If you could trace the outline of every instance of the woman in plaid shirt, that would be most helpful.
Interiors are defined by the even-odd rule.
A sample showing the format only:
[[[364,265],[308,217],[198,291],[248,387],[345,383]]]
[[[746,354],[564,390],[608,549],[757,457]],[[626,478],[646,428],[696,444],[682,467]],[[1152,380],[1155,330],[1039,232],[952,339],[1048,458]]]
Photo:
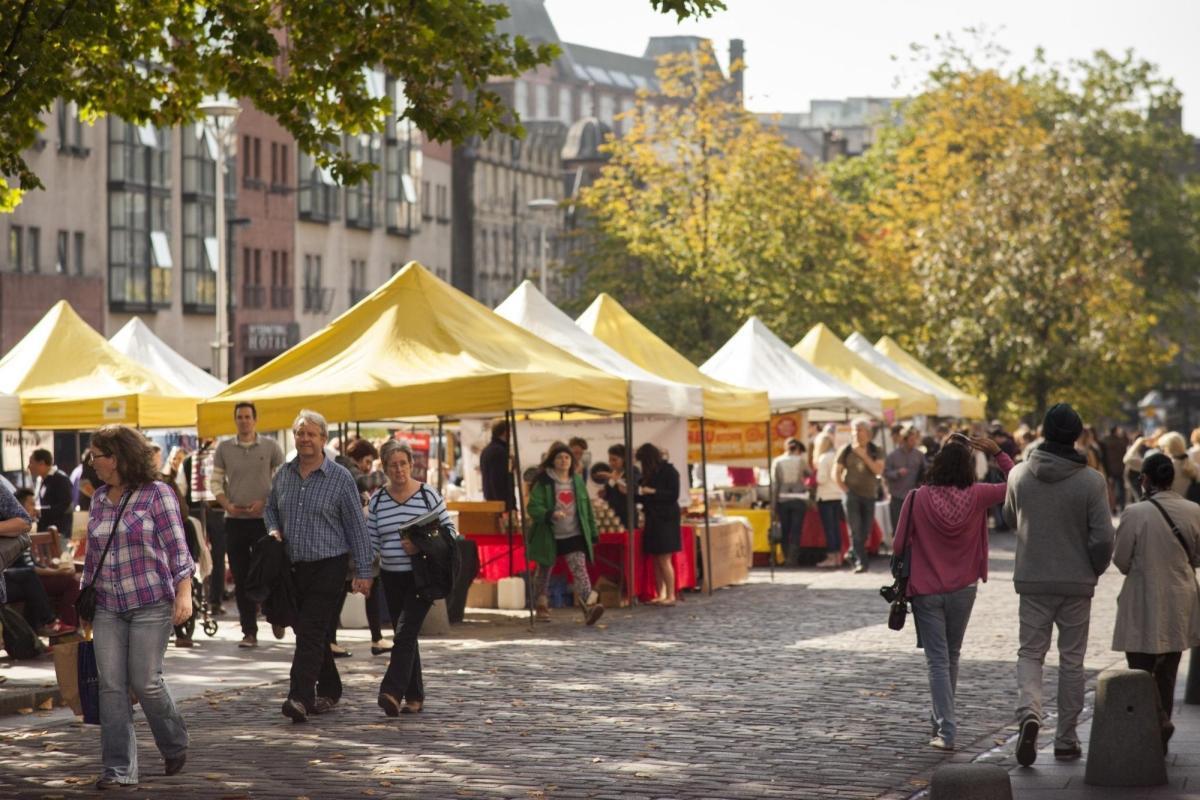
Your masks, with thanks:
[[[191,585],[194,564],[186,544],[182,517],[174,490],[155,478],[150,444],[139,432],[126,426],[112,425],[99,429],[92,437],[88,455],[103,484],[95,493],[89,516],[87,554],[81,585],[95,584],[97,607],[93,630],[100,685],[100,707],[103,774],[95,786],[104,789],[138,783],[137,751],[129,693],[136,695],[148,720],[158,749],[165,759],[165,775],[177,774],[184,766],[189,740],[186,726],[162,677],[162,663],[171,628],[192,616]],[[96,567],[111,536],[112,542],[102,565]]]

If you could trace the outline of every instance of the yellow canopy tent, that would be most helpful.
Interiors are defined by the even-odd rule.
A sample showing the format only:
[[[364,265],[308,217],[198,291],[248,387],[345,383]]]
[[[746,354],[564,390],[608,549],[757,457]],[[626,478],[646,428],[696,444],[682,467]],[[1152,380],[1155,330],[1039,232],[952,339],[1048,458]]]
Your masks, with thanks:
[[[771,418],[767,393],[733,386],[709,377],[643,325],[607,293],[601,293],[577,321],[582,328],[645,370],[677,383],[702,387],[705,419],[725,422],[766,422]]]
[[[152,371],[119,352],[103,336],[88,325],[66,301],[59,301],[0,361],[0,390],[19,396],[24,428],[86,430],[112,423],[122,423],[145,428],[193,427],[196,420],[196,397],[189,396]]]
[[[899,418],[920,414],[935,415],[938,409],[935,396],[922,391],[876,367],[851,350],[824,324],[818,322],[792,350],[818,368],[828,372],[865,394],[880,399],[884,412],[891,411]]]
[[[900,346],[890,337],[884,336],[875,343],[875,349],[911,372],[927,381],[960,401],[962,417],[970,419],[985,419],[985,399],[967,393],[928,368]]]
[[[383,285],[320,331],[198,406],[200,435],[209,436],[233,432],[233,407],[239,401],[254,401],[262,430],[288,428],[300,408],[312,408],[334,422],[498,413],[502,411],[573,407],[619,412],[628,410],[628,381],[604,373],[504,319],[470,297],[439,280],[418,263],[412,261]]]

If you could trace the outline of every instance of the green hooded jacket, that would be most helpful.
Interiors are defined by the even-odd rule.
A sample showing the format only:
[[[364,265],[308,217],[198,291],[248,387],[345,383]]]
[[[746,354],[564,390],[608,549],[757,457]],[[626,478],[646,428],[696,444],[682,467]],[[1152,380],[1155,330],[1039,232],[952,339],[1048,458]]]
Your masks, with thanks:
[[[549,566],[554,564],[557,553],[551,517],[556,507],[554,479],[543,473],[538,476],[531,487],[528,508],[530,526],[526,539],[527,557],[540,565]],[[586,542],[588,559],[593,560],[593,545],[597,538],[597,527],[592,507],[582,477],[577,474],[572,478],[576,500],[576,510],[580,529]]]

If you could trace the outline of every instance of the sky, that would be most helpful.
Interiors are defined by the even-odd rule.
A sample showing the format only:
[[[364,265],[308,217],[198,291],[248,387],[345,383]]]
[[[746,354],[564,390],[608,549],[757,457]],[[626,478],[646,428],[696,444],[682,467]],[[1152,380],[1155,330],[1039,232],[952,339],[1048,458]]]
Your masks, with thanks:
[[[674,16],[654,12],[649,0],[545,0],[561,40],[641,56],[648,37],[655,35],[697,35],[717,41],[721,60],[727,59],[728,39],[743,38],[746,46],[745,100],[751,110],[763,112],[805,112],[811,99],[840,99],[852,96],[900,96],[911,93],[922,73],[911,59],[910,44],[932,45],[936,34],[954,33],[961,42],[970,41],[965,28],[983,28],[1009,53],[1005,63],[1013,67],[1030,62],[1037,47],[1043,47],[1048,61],[1063,64],[1103,48],[1117,54],[1132,48],[1138,56],[1158,65],[1162,74],[1173,79],[1183,94],[1185,130],[1200,136],[1200,0],[1143,0],[1139,3],[1102,0],[855,0],[849,3],[826,0],[726,0],[727,9],[706,20],[676,23]]]

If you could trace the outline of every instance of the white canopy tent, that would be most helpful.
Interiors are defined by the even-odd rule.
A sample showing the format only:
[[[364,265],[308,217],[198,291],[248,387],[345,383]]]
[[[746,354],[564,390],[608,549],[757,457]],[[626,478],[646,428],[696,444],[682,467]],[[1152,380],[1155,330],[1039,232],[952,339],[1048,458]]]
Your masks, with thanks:
[[[945,417],[963,417],[962,400],[948,394],[939,387],[921,377],[902,367],[894,361],[878,351],[865,336],[855,331],[844,342],[847,347],[875,366],[896,378],[922,391],[934,396],[937,406],[937,415]]]
[[[704,413],[702,388],[674,382],[648,372],[581,328],[567,315],[546,298],[530,281],[525,280],[493,311],[500,316],[595,367],[629,381],[630,411],[636,414],[653,414],[696,419]]]
[[[212,397],[225,389],[226,384],[193,364],[166,344],[138,317],[134,317],[108,340],[118,351],[151,370],[185,394],[202,398]]]
[[[709,376],[727,383],[767,391],[772,412],[819,409],[847,414],[861,411],[882,418],[881,402],[861,393],[849,385],[812,365],[799,356],[781,340],[757,317],[752,317],[699,369]]]

